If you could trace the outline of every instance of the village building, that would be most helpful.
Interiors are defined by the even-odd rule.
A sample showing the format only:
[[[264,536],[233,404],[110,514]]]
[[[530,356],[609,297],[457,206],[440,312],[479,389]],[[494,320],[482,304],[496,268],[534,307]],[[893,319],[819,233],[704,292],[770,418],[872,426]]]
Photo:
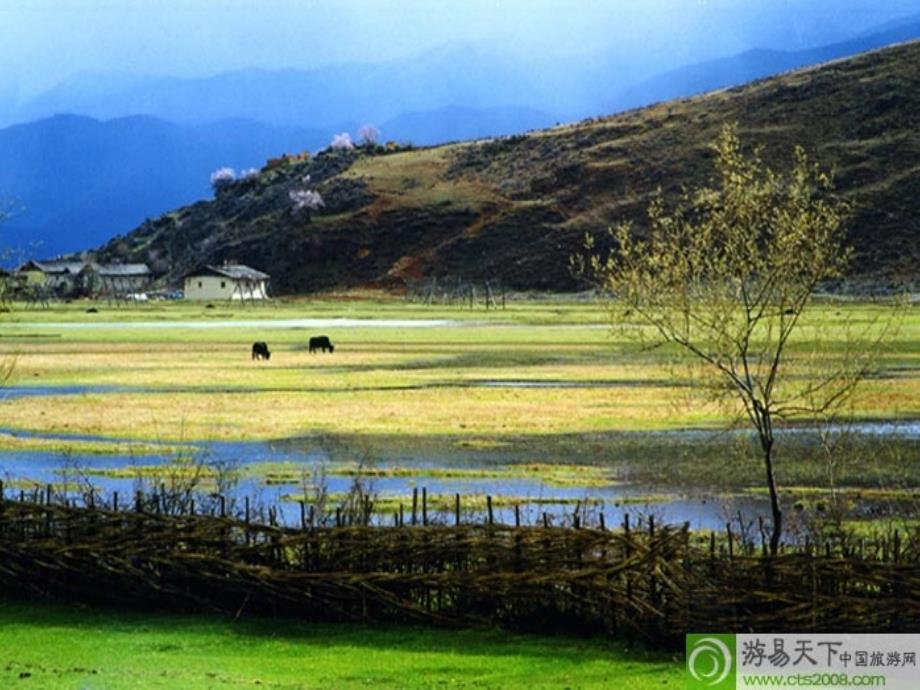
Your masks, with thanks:
[[[110,295],[128,295],[142,293],[149,287],[152,277],[151,271],[147,265],[142,263],[135,263],[131,264],[91,264],[85,270],[92,273],[92,282],[98,292]]]
[[[31,260],[18,268],[16,272],[20,282],[29,287],[40,287],[59,294],[70,294],[83,287],[83,271],[87,264],[82,261],[41,261]]]
[[[120,296],[142,292],[148,288],[152,279],[151,271],[146,264],[102,264],[84,261],[42,261],[30,260],[16,270],[17,283],[26,288],[39,288],[51,294],[66,295],[87,295],[96,294]]]
[[[267,299],[268,295],[267,287],[270,275],[241,264],[226,263],[218,266],[209,265],[186,276],[184,282],[184,295],[186,299],[197,300],[256,300]]]

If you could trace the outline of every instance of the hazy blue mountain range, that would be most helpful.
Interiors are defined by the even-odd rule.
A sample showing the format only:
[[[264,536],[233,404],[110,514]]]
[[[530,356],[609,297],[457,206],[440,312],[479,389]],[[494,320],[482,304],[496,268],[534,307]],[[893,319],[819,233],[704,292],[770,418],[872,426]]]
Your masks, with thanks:
[[[538,55],[525,60],[495,47],[459,42],[410,58],[373,64],[342,64],[310,70],[241,70],[198,79],[118,74],[80,74],[7,113],[5,118],[28,122],[0,130],[0,198],[15,197],[25,210],[4,227],[3,243],[23,246],[38,240],[43,256],[91,247],[170,209],[210,195],[208,176],[216,167],[260,167],[267,158],[304,149],[314,151],[327,145],[332,135],[371,122],[380,128],[383,140],[410,141],[422,145],[516,133],[589,116],[605,115],[632,107],[745,82],[800,66],[825,61],[920,36],[920,15],[914,15],[827,46],[797,51],[759,50],[673,69],[686,54],[634,54],[613,45],[606,53],[563,59]],[[3,91],[0,100],[8,105],[16,99]]]
[[[379,123],[407,112],[432,110],[455,105],[474,109],[510,106],[525,106],[543,110],[547,100],[543,93],[554,93],[553,84],[562,81],[544,71],[533,72],[505,54],[461,43],[405,60],[381,63],[332,65],[312,70],[273,70],[251,69],[223,73],[203,79],[155,78],[119,79],[106,89],[107,75],[81,75],[63,83],[22,106],[16,116],[21,122],[58,113],[76,113],[105,120],[135,114],[146,114],[179,123],[201,123],[235,116],[280,125],[333,129],[348,121]]]
[[[786,51],[755,49],[727,58],[709,61],[672,70],[643,81],[625,90],[606,104],[608,109],[621,110],[749,82],[760,78],[779,74],[785,71],[849,56],[920,37],[920,15],[911,18],[887,24],[879,30],[865,33],[850,40],[807,50]]]
[[[327,133],[301,128],[286,128],[242,120],[223,120],[203,125],[179,125],[146,116],[135,116],[104,122],[81,116],[65,115],[0,130],[0,189],[5,197],[14,197],[22,210],[3,226],[3,245],[25,248],[32,242],[41,242],[36,252],[44,256],[85,249],[168,209],[210,195],[209,176],[215,168],[226,165],[241,169],[264,164],[267,152],[277,154],[315,148],[327,142]]]
[[[755,49],[733,56],[690,64],[672,63],[680,58],[661,51],[641,55],[612,48],[604,54],[566,58],[533,56],[524,59],[494,46],[459,42],[406,59],[370,64],[339,64],[308,70],[239,70],[198,79],[117,74],[79,74],[5,114],[5,122],[25,122],[64,113],[84,115],[104,120],[142,114],[180,123],[200,123],[229,118],[244,118],[272,124],[330,130],[349,122],[380,124],[406,114],[456,107],[493,111],[499,108],[533,109],[563,120],[605,114],[674,97],[698,93],[920,37],[920,15],[915,15],[830,45],[795,51]],[[449,139],[461,138],[461,131],[446,133]]]

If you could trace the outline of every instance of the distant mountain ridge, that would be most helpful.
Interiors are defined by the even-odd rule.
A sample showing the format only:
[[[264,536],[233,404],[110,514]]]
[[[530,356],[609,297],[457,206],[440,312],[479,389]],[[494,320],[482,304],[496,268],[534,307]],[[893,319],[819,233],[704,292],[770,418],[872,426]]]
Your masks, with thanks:
[[[731,56],[643,75],[641,63],[618,53],[591,59],[520,59],[493,47],[467,43],[452,44],[409,58],[370,64],[333,64],[310,69],[242,69],[199,78],[160,77],[137,75],[78,75],[22,104],[14,116],[20,123],[67,112],[107,120],[141,113],[178,123],[197,124],[237,117],[275,125],[330,130],[348,123],[380,123],[412,113],[462,106],[476,112],[509,109],[544,112],[554,121],[613,112],[747,82],[787,70],[842,57],[920,37],[920,14],[878,26],[844,41],[800,51],[757,49]],[[461,131],[452,131],[447,139],[463,139]],[[528,128],[522,120],[517,131]]]
[[[288,69],[244,69],[202,78],[150,77],[106,88],[87,88],[84,79],[71,80],[45,92],[20,108],[19,120],[30,120],[58,113],[77,113],[104,120],[135,114],[146,114],[178,123],[202,123],[236,116],[281,126],[304,126],[327,130],[352,121],[378,124],[403,113],[432,110],[458,104],[472,109],[520,106],[536,89],[534,82],[538,77],[507,56],[478,50],[475,46],[463,44],[414,58],[377,64],[341,64],[306,70]],[[499,96],[492,93],[496,81],[506,85]]]
[[[754,49],[735,56],[684,67],[661,74],[630,87],[608,103],[609,108],[622,109],[641,106],[656,102],[703,93],[726,87],[738,85],[805,66],[818,64],[906,41],[920,38],[920,16],[888,23],[885,27],[839,43],[801,51],[785,51]]]
[[[226,120],[198,126],[179,125],[147,116],[134,116],[103,122],[82,116],[66,115],[0,130],[0,148],[3,164],[0,168],[0,188],[5,196],[14,197],[22,211],[3,225],[4,244],[45,256],[80,250],[101,242],[159,212],[210,195],[209,174],[219,166],[261,167],[268,152],[298,151],[327,143],[327,133],[300,128],[285,128],[242,120]]]
[[[4,226],[4,244],[47,257],[77,251],[100,243],[168,209],[211,196],[209,173],[226,166],[239,170],[262,167],[267,159],[288,152],[315,151],[328,145],[335,131],[358,129],[354,122],[326,130],[271,125],[244,119],[227,119],[200,125],[182,125],[147,116],[133,116],[104,121],[77,115],[63,115],[0,130],[0,189],[23,209]],[[516,133],[523,122],[529,130],[553,124],[552,116],[537,111],[516,109],[477,110],[456,107],[404,115],[384,123],[383,128],[393,138],[431,145],[454,137],[468,139]]]
[[[184,79],[130,75],[78,76],[33,100],[19,114],[86,113],[85,118],[50,117],[0,130],[0,197],[17,197],[26,211],[6,227],[13,244],[21,246],[38,241],[48,256],[91,246],[176,206],[210,196],[207,177],[218,166],[255,167],[286,151],[317,150],[327,146],[334,132],[355,131],[364,123],[377,124],[384,139],[426,145],[514,134],[550,126],[574,113],[583,118],[754,80],[778,72],[920,35],[920,16],[906,17],[838,44],[801,51],[755,51],[666,72],[619,92],[617,79],[635,79],[643,69],[609,56],[589,65],[572,62],[535,60],[527,66],[502,53],[469,44],[454,44],[413,58],[372,65],[338,65],[312,70],[240,70],[202,79]],[[571,76],[577,72],[590,84],[590,89]]]
[[[739,122],[745,145],[763,145],[767,163],[787,167],[795,144],[804,144],[812,160],[835,173],[837,192],[853,206],[847,230],[857,253],[852,275],[876,280],[907,271],[917,279],[920,227],[920,42],[913,42],[733,88],[524,135],[413,150],[325,151],[311,159],[267,170],[251,180],[230,187],[216,199],[179,208],[107,243],[99,252],[102,259],[151,263],[167,285],[197,266],[233,259],[270,273],[276,293],[294,293],[372,285],[399,288],[435,278],[499,282],[518,289],[569,290],[580,288],[568,267],[568,257],[581,248],[585,232],[599,232],[621,221],[632,221],[638,233],[644,232],[647,207],[659,188],[669,203],[685,188],[706,184],[714,174],[712,144],[724,123]],[[310,187],[321,193],[326,205],[307,216],[294,212],[289,193],[303,188],[308,174]]]

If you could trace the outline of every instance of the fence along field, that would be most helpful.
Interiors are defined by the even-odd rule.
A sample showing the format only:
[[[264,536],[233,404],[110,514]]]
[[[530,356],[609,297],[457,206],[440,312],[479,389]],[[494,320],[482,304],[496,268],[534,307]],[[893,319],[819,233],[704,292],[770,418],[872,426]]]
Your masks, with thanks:
[[[0,583],[5,591],[77,602],[160,609],[291,616],[314,621],[421,621],[444,625],[498,625],[512,629],[538,629],[551,619],[557,631],[607,634],[642,639],[646,644],[678,648],[685,630],[885,632],[920,632],[920,541],[917,534],[894,532],[883,538],[786,546],[778,556],[767,558],[765,541],[761,546],[730,533],[701,539],[684,526],[657,526],[652,518],[642,525],[564,527],[485,524],[433,524],[414,510],[408,524],[396,515],[391,526],[370,526],[372,505],[366,503],[346,518],[339,510],[329,527],[305,507],[300,528],[289,527],[255,522],[248,513],[228,514],[225,502],[216,496],[204,512],[193,504],[169,505],[160,494],[137,494],[129,503],[56,501],[49,491],[0,500]]]

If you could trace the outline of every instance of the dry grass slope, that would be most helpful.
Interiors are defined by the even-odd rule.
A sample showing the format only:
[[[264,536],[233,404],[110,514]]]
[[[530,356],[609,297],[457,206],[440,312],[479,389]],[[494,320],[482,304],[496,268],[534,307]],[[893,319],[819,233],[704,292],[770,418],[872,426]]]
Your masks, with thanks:
[[[920,188],[920,43],[914,42],[712,93],[519,136],[422,149],[395,151],[324,152],[311,159],[264,170],[258,178],[236,185],[213,201],[195,204],[149,222],[104,248],[105,255],[150,262],[174,278],[197,264],[235,257],[272,272],[275,290],[286,293],[366,285],[397,287],[427,276],[460,276],[473,280],[498,279],[517,289],[576,289],[566,258],[580,246],[584,233],[632,218],[641,233],[649,197],[660,187],[667,198],[705,182],[712,172],[710,144],[723,123],[739,121],[743,140],[766,146],[765,157],[776,166],[789,163],[794,144],[804,144],[818,164],[835,171],[838,191],[855,205],[849,235],[858,252],[855,273],[877,277],[916,269]],[[288,190],[300,187],[307,173],[326,201],[326,207],[309,221],[291,215]]]

